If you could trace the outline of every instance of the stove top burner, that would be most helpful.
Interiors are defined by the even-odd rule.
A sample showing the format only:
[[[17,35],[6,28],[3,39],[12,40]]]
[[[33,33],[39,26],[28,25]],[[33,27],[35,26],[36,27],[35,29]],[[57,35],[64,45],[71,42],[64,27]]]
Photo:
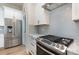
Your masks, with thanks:
[[[50,45],[52,44],[52,42],[48,40],[43,39],[42,41],[41,39],[41,41]]]
[[[46,36],[42,36],[39,38],[47,39],[51,41],[52,42],[58,39],[60,39],[62,38],[57,36],[51,35],[44,35]]]
[[[73,39],[67,38],[61,38],[63,39],[55,40],[54,42],[62,44],[68,47],[73,41]]]
[[[73,41],[73,39],[69,38],[60,37],[52,35],[48,35],[44,36],[39,37],[45,39],[52,41],[51,42],[59,43],[64,45],[68,47]]]

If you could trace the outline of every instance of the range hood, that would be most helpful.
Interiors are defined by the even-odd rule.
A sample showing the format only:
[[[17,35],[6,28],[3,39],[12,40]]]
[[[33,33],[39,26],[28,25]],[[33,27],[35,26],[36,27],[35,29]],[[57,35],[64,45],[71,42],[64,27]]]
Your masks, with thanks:
[[[42,7],[47,10],[50,11],[51,11],[64,5],[68,3],[47,3],[42,6]]]

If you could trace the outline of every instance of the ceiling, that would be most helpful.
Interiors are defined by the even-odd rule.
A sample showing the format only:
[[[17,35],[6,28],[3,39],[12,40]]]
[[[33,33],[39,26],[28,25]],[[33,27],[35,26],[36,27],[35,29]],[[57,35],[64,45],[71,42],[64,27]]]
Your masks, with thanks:
[[[23,4],[24,3],[6,3],[9,5],[15,8],[22,10]]]
[[[0,3],[0,5],[3,5],[14,8],[21,10],[22,10],[23,6],[23,3]]]

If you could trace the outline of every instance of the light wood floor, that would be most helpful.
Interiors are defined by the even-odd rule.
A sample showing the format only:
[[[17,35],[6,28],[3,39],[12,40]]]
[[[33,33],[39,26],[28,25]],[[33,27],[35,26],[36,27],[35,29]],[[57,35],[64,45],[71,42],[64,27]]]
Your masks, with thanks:
[[[20,45],[22,46],[19,46],[7,49],[0,49],[0,55],[28,55],[26,52],[25,48],[23,47],[25,46]]]

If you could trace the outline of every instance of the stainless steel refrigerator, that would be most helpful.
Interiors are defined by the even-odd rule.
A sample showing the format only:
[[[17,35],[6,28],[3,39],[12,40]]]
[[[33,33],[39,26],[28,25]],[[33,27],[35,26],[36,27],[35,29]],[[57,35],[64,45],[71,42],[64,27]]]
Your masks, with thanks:
[[[14,19],[10,19],[6,18],[5,21],[4,34],[4,48],[8,48],[20,45],[22,44],[22,21],[20,20],[15,20],[14,22]]]

